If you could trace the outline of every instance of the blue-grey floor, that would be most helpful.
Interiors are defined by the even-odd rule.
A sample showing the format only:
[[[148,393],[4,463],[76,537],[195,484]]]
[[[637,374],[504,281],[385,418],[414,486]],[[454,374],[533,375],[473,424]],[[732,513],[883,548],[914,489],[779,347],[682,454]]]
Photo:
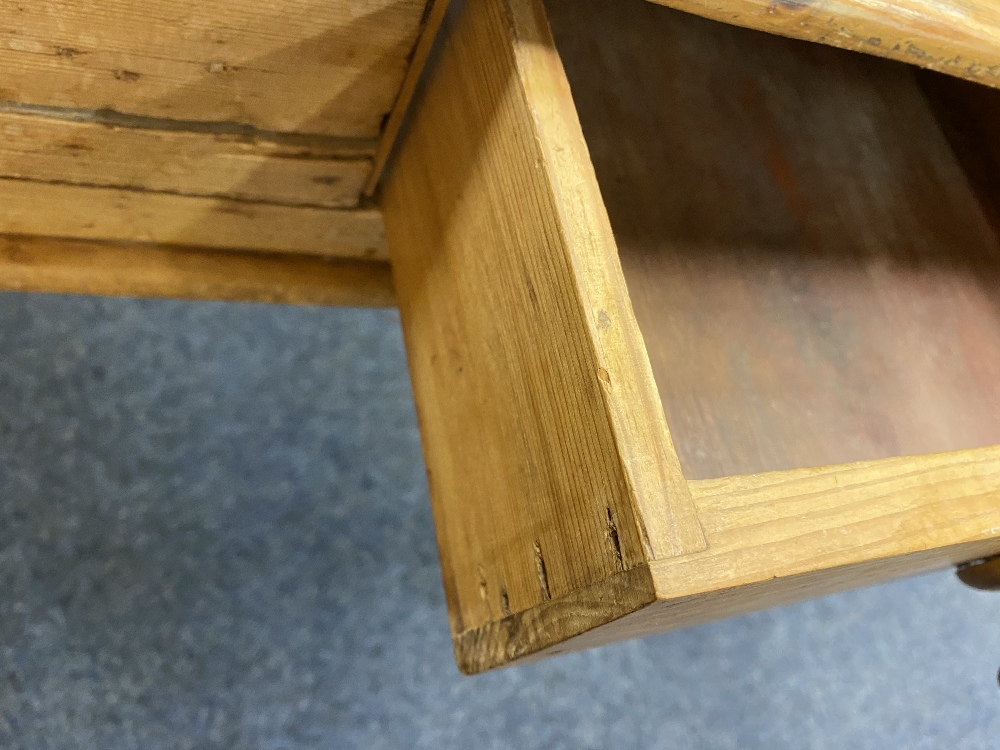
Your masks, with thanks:
[[[473,678],[461,678],[453,665],[418,440],[397,319],[393,312],[93,299],[0,294],[0,749],[95,748],[205,748],[289,750],[304,748],[791,748],[1000,748],[1000,598],[966,590],[945,573]]]

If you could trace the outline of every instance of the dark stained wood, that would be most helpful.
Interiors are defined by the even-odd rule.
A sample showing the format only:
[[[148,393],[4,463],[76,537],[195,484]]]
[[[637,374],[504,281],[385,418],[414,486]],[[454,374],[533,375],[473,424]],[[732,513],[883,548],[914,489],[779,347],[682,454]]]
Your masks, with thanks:
[[[549,0],[547,7],[621,253],[622,264],[675,442],[688,478],[703,478],[953,450],[1000,443],[1000,246],[908,66],[717,24],[634,0],[601,3]]]

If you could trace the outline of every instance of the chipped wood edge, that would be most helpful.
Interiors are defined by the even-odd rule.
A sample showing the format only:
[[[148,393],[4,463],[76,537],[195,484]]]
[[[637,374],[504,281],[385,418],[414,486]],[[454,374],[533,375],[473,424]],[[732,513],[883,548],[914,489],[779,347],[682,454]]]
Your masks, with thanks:
[[[122,244],[28,236],[0,235],[0,291],[255,302],[302,305],[369,307],[391,307],[396,305],[389,263],[326,259],[315,256],[224,251],[126,243]]]
[[[904,62],[994,87],[1000,87],[1000,16],[990,3],[976,4],[933,3],[926,0],[832,0],[820,3],[809,0],[649,0],[654,3],[721,22]]]
[[[374,196],[382,177],[389,159],[403,126],[405,119],[449,6],[451,0],[431,0],[407,72],[396,100],[373,155],[371,172],[362,189],[362,196],[370,199]]]
[[[602,626],[606,626],[655,602],[655,590],[649,566],[642,564],[584,589],[574,591],[562,597],[544,602],[530,609],[455,635],[453,641],[456,662],[463,674],[472,675],[499,667],[525,663],[571,650],[561,646],[569,639]],[[605,631],[608,635],[607,643],[616,639],[614,631]]]

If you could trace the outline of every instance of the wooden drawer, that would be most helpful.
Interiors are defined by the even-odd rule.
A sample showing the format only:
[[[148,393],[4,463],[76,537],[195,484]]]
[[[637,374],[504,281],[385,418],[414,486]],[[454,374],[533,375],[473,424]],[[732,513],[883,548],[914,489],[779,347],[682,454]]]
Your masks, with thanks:
[[[1000,553],[1000,179],[1000,92],[893,62],[719,24],[638,0],[457,0],[414,107],[409,105],[449,0],[281,0],[266,7],[174,0],[22,4],[0,34],[0,289],[401,307],[458,662],[468,672],[693,623]],[[849,0],[821,4],[756,0],[656,0],[713,18],[912,62],[995,85],[999,20],[987,5],[943,8],[916,0],[878,7]]]
[[[976,137],[974,116],[987,116],[994,92],[887,61],[726,26],[633,0],[603,3],[524,0],[467,0],[447,32],[383,190],[382,203],[420,421],[457,659],[470,672],[845,589],[1000,552],[1000,422],[1000,276],[993,130]]]

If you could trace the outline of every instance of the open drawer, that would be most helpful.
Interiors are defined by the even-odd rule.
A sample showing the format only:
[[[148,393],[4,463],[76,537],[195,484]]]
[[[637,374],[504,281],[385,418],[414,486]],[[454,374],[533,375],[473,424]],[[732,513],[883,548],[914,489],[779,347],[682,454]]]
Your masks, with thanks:
[[[646,634],[1000,553],[1000,374],[1000,246],[996,236],[995,128],[975,129],[975,118],[997,111],[997,92],[883,60],[726,26],[636,0],[594,3],[555,0],[467,0],[448,28],[383,189],[382,202],[422,434],[457,659],[470,673],[535,656]]]

